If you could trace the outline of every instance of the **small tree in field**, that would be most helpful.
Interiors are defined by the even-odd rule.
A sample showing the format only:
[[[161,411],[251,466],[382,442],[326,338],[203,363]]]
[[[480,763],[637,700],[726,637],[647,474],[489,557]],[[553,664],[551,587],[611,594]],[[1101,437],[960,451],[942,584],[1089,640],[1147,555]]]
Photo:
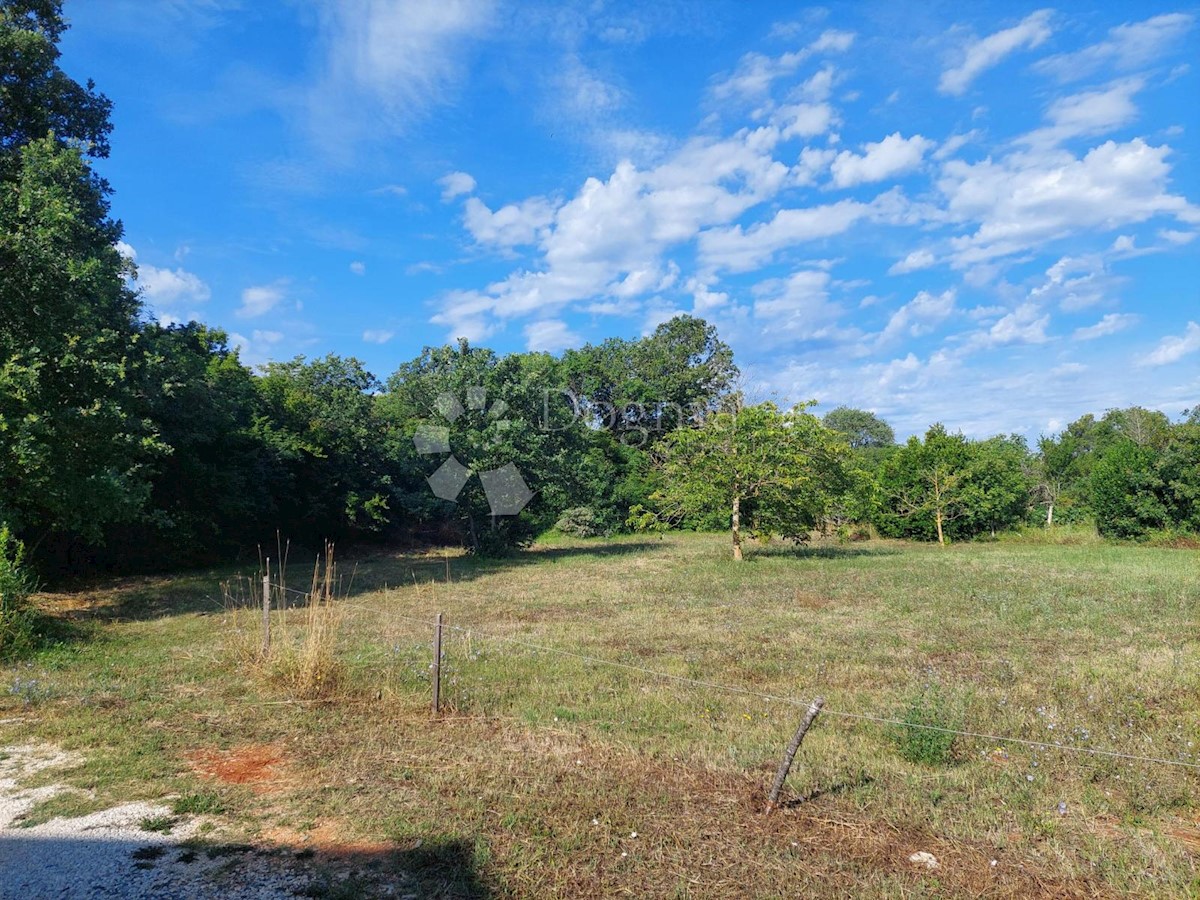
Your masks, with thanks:
[[[947,526],[953,521],[967,514],[969,495],[965,489],[969,483],[970,446],[962,434],[949,434],[941,424],[936,424],[927,431],[923,442],[914,436],[885,463],[880,475],[881,488],[884,495],[885,512],[881,513],[880,524],[882,532],[894,536],[926,536],[931,526],[934,535],[940,544],[945,545]]]
[[[640,525],[659,519],[703,518],[718,509],[728,510],[734,560],[741,560],[743,528],[795,538],[805,534],[825,515],[834,497],[849,482],[845,464],[850,452],[844,441],[801,407],[788,412],[780,412],[773,404],[767,403],[710,416],[700,428],[673,431],[657,447],[663,486],[651,498],[661,511],[657,517],[644,513]]]

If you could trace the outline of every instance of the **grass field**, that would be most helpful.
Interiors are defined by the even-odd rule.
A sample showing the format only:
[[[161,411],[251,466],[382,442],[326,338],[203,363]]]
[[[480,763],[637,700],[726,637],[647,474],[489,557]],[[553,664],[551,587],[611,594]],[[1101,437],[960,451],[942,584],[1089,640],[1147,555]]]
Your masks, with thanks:
[[[723,536],[543,542],[515,559],[493,562],[432,554],[382,554],[344,563],[336,651],[344,676],[331,701],[299,702],[250,659],[258,614],[226,609],[219,584],[230,572],[132,581],[41,599],[71,624],[65,642],[5,671],[7,690],[0,698],[0,745],[35,736],[87,755],[65,780],[92,793],[56,797],[32,818],[174,793],[202,797],[259,841],[295,842],[307,836],[395,856],[432,896],[1200,896],[1200,553],[1184,550],[1013,542],[936,547],[898,543],[753,548],[745,564],[732,563]],[[828,703],[799,755],[780,810],[764,816],[765,791],[802,708],[758,695],[806,701],[819,692]],[[453,627],[446,636],[443,718],[429,719],[430,618],[439,611]],[[845,717],[845,712],[1044,742],[1035,748]],[[274,613],[276,643],[302,639],[304,612]],[[1151,757],[1194,767],[1068,752],[1055,744]],[[232,764],[257,760],[269,779],[221,777]],[[743,695],[661,678],[638,669],[744,689]],[[908,861],[916,850],[933,853],[941,866],[929,871]],[[292,562],[292,587],[307,587],[302,565]]]

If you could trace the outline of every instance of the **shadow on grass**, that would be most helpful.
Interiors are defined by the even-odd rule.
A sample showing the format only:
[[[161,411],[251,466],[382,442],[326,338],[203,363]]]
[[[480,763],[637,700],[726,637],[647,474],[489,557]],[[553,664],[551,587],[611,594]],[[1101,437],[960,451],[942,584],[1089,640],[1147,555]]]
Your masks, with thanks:
[[[807,803],[823,797],[843,794],[855,788],[872,783],[874,779],[869,775],[864,773],[857,777],[849,778],[827,786],[813,789],[807,793],[788,800],[781,804],[779,808],[794,808],[802,806]]]
[[[389,554],[358,560],[358,568],[347,591],[348,596],[377,590],[386,585],[395,586],[433,582],[466,582],[521,568],[566,562],[576,559],[606,559],[638,555],[664,546],[661,542],[645,540],[598,541],[567,545],[538,545],[502,556],[491,557],[462,555],[438,557],[430,554]],[[342,562],[343,575],[355,564]]]
[[[520,568],[568,563],[575,559],[614,560],[669,548],[671,544],[658,539],[633,537],[622,539],[596,539],[566,544],[541,544],[500,557],[469,556],[456,550],[440,555],[435,551],[382,551],[367,547],[346,553],[338,561],[342,581],[339,593],[345,600],[389,586],[399,587],[420,583],[464,583]],[[231,603],[224,589],[228,584],[231,598],[249,597],[251,580],[260,578],[258,566],[188,571],[178,575],[118,578],[56,597],[83,600],[77,604],[64,603],[50,644],[85,640],[95,632],[89,625],[98,621],[139,621],[173,616],[222,614]],[[841,559],[899,554],[899,550],[891,546],[793,545],[780,543],[772,546],[748,546],[745,565],[765,560]],[[310,589],[312,560],[295,553],[290,558],[287,581],[289,588],[300,592]],[[304,602],[298,594],[292,602]]]
[[[14,629],[4,634],[5,641],[0,641],[0,665],[10,665],[23,662],[42,653],[80,642],[92,638],[95,631],[92,623],[49,613],[32,607],[21,611],[22,620],[19,632]]]
[[[58,609],[56,615],[46,616],[54,636],[38,647],[84,640],[93,634],[96,622],[138,621],[183,615],[210,615],[223,613],[232,602],[226,596],[226,584],[232,598],[248,596],[251,579],[257,584],[261,571],[258,566],[191,571],[175,575],[127,577],[101,581],[92,586],[49,595]],[[465,556],[456,550],[441,557],[428,551],[416,551],[348,553],[337,562],[343,580],[338,594],[347,599],[384,588],[431,582],[463,583],[517,568],[558,563],[580,558],[615,558],[634,555],[663,546],[662,542],[646,540],[617,540],[552,546],[540,545],[500,557]],[[287,585],[291,590],[306,591],[310,586],[312,560],[293,555],[288,567]]]
[[[0,876],[0,897],[107,896],[115,884],[122,884],[122,896],[183,896],[201,898],[249,897],[359,898],[407,896],[461,900],[482,900],[496,896],[496,890],[479,870],[474,843],[452,837],[419,842],[412,848],[342,845],[256,847],[248,844],[211,843],[201,840],[178,842],[148,834],[144,840],[28,835],[10,831],[0,835],[0,857],[6,861]]]
[[[765,546],[749,546],[746,550],[746,560],[751,562],[761,559],[838,559],[891,556],[897,555],[902,551],[890,546],[865,546],[822,544],[794,544],[779,543]]]

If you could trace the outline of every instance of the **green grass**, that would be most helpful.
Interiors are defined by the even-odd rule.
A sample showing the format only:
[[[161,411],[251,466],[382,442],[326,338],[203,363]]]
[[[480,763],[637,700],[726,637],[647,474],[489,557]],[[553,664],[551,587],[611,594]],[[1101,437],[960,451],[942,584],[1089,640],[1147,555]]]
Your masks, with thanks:
[[[62,779],[112,801],[190,794],[223,810],[250,834],[315,833],[332,817],[346,840],[392,842],[405,853],[436,846],[452,850],[406,863],[428,889],[544,896],[624,892],[648,896],[1124,894],[1185,897],[1197,891],[1198,770],[1067,752],[1058,748],[1102,748],[1185,763],[1200,763],[1200,559],[1195,551],[1074,542],[1008,541],[940,547],[876,541],[846,546],[752,548],[744,564],[730,562],[724,536],[686,535],[585,541],[558,538],[510,560],[451,559],[434,554],[382,554],[358,560],[335,647],[346,675],[336,702],[296,702],[235,651],[256,639],[257,614],[222,611],[216,575],[131,582],[42,601],[75,608],[81,636],[4,673],[44,684],[47,698],[29,706],[21,696],[0,697],[2,739],[15,742],[19,729],[83,753],[87,761]],[[760,806],[776,763],[803,710],[790,704],[698,687],[521,645],[561,648],[580,655],[804,702],[820,693],[828,703],[800,753],[785,795],[806,800],[763,819]],[[247,745],[278,746],[286,771],[271,790],[203,778],[189,762],[197,751],[222,751]],[[446,635],[442,693],[449,711],[435,724],[427,718],[431,629],[426,624],[439,611],[453,627]],[[904,729],[839,712],[1043,741],[1042,748]],[[273,617],[276,642],[303,638],[303,612],[291,609]],[[906,856],[927,849],[944,861],[937,873],[915,871]]]

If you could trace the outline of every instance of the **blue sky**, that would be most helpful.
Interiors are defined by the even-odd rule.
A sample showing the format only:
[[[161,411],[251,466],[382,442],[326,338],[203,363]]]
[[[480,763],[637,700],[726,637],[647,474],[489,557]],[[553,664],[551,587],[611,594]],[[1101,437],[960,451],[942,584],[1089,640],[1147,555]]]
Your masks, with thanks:
[[[248,363],[333,352],[359,357],[382,379],[423,347],[462,335],[499,350],[552,350],[646,332],[679,311],[706,317],[733,347],[752,395],[872,408],[907,435],[939,420],[970,435],[1053,432],[1082,413],[1138,403],[1176,413],[1200,402],[1200,24],[1196,8],[1147,2],[1043,7],[1013,3],[836,3],[827,8],[768,2],[545,3],[486,0],[291,2],[68,0],[63,66],[77,78],[92,77],[115,104],[112,158],[102,163],[151,314],[169,322],[195,317],[230,331]]]

